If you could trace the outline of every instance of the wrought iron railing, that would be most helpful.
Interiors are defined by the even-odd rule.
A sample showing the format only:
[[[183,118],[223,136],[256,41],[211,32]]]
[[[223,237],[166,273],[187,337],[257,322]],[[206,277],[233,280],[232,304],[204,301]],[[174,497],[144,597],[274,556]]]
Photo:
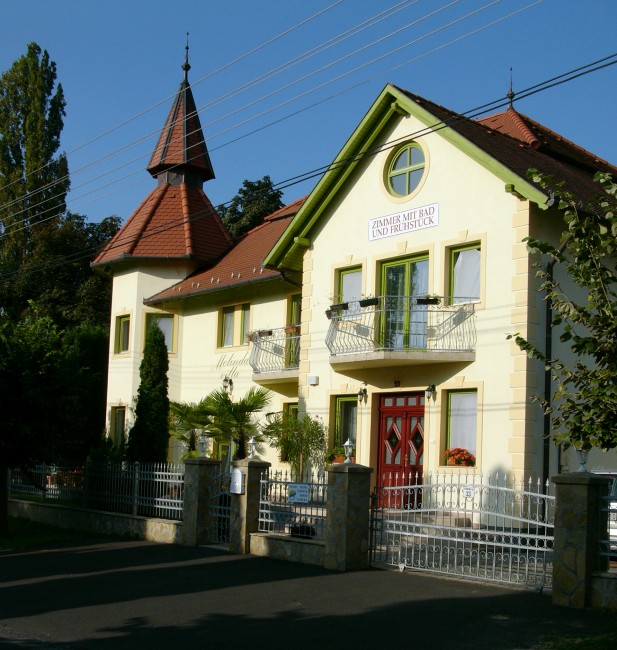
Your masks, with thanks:
[[[278,372],[297,369],[299,365],[300,337],[300,326],[289,326],[282,328],[256,330],[250,334],[249,339],[252,343],[251,353],[249,361],[254,373]]]
[[[89,463],[79,468],[66,468],[53,465],[39,465],[26,469],[15,469],[11,471],[10,493],[13,498],[23,497],[68,504],[97,510],[176,520],[182,520],[183,514],[184,479],[184,464],[166,463],[105,463]]]
[[[375,491],[371,528],[371,561],[376,564],[395,565],[402,571],[406,568],[484,580],[548,587],[552,584],[555,497],[550,492],[550,484],[532,480],[515,481],[506,476],[484,477],[471,471],[465,475],[459,472],[431,475],[384,475]]]
[[[302,477],[295,477],[291,473],[273,472],[267,470],[261,475],[260,491],[259,531],[286,534],[296,537],[323,539],[326,521],[327,487],[327,477],[325,473],[313,474]]]
[[[333,305],[325,312],[331,323],[326,338],[326,344],[332,355],[339,355],[380,351],[474,351],[476,343],[476,335],[473,299],[442,297],[404,296],[380,296],[375,298]]]

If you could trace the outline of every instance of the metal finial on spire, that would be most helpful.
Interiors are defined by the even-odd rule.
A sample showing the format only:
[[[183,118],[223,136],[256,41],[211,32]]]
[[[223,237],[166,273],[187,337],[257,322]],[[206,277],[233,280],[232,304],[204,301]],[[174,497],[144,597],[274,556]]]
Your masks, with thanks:
[[[510,86],[509,91],[507,95],[509,102],[509,108],[513,108],[513,103],[515,95],[513,91],[513,83],[512,66],[510,69]]]
[[[189,32],[187,31],[186,35],[187,37],[185,49],[185,61],[183,65],[182,66],[183,71],[184,69],[185,77],[185,81],[188,81],[188,71],[190,70],[191,66],[190,66],[188,58],[189,46],[188,42]]]

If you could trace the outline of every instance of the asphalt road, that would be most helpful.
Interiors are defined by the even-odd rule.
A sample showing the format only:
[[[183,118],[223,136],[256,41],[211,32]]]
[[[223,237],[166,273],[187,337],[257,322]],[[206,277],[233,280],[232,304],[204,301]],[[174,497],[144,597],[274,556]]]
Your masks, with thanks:
[[[319,568],[254,557],[228,554],[225,550],[113,540],[52,547],[21,552],[0,552],[0,648],[22,648],[116,650],[140,648],[185,650],[195,648],[255,649],[404,648],[491,648],[507,649],[536,647],[542,639],[597,634],[615,619],[615,614],[590,610],[578,611],[552,607],[549,594],[427,576],[415,573],[374,570],[345,573],[329,572]]]

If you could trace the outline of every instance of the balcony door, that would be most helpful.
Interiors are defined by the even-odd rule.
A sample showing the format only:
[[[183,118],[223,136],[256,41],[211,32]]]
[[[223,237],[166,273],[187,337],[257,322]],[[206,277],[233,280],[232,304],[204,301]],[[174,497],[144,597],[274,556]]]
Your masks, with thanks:
[[[382,268],[382,292],[384,296],[383,313],[383,320],[381,328],[382,347],[389,350],[414,349],[426,348],[427,308],[416,305],[413,297],[428,295],[428,257],[416,257],[385,263]]]

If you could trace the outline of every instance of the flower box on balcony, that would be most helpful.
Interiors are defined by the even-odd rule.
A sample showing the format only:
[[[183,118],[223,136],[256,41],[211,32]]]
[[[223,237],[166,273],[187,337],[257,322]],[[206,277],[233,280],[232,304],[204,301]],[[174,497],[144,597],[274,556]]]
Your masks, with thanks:
[[[286,334],[290,334],[292,335],[301,333],[300,332],[300,326],[298,325],[289,325],[291,326],[286,326],[284,329]]]
[[[376,298],[366,298],[368,299],[363,299],[359,301],[360,308],[361,307],[377,306],[380,299]]]
[[[440,304],[441,300],[439,297],[435,297],[425,296],[427,297],[417,298],[416,300],[416,304],[421,305],[436,305]]]
[[[330,306],[330,309],[332,312],[345,311],[349,309],[349,303],[338,303],[340,304],[335,304]]]

